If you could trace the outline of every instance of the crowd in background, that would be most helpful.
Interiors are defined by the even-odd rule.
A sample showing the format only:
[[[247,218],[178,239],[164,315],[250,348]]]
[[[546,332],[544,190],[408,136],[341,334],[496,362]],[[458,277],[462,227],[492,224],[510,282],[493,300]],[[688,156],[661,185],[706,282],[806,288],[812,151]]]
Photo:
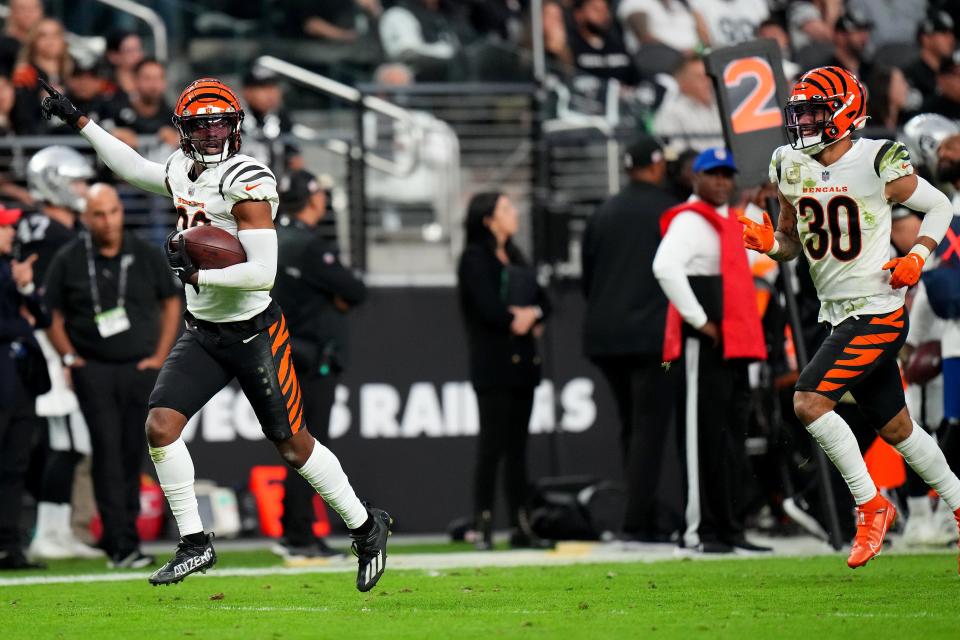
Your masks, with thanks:
[[[712,146],[720,132],[715,100],[700,57],[707,50],[765,37],[778,42],[788,81],[801,71],[822,64],[838,64],[852,71],[867,85],[876,106],[872,126],[892,130],[917,112],[935,112],[951,117],[960,116],[960,59],[955,59],[958,8],[946,0],[906,0],[895,3],[852,0],[544,0],[542,12],[543,37],[548,71],[581,96],[605,102],[613,80],[616,95],[637,118],[637,125],[681,148]],[[262,21],[266,30],[291,41],[366,52],[367,65],[349,66],[352,82],[379,81],[378,66],[389,63],[406,65],[410,82],[527,80],[531,72],[531,21],[529,0],[452,1],[446,0],[339,0],[328,2],[262,2],[240,7],[210,3],[210,15]],[[12,0],[0,46],[0,132],[30,134],[57,131],[58,124],[39,121],[34,115],[39,97],[37,78],[43,78],[120,132],[131,143],[144,136],[175,145],[166,100],[171,98],[164,71],[148,54],[150,40],[136,30],[107,30],[100,46],[90,44],[91,33],[68,34],[60,21],[45,15],[41,0]]]

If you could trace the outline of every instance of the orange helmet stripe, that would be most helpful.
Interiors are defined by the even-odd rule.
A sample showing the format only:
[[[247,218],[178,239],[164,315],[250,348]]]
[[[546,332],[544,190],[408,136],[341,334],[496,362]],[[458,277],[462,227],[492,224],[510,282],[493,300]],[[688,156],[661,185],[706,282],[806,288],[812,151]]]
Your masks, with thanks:
[[[188,112],[193,105],[201,103],[200,110],[209,110],[214,113],[231,112],[241,112],[241,107],[239,101],[234,93],[229,87],[219,80],[214,78],[201,78],[193,82],[184,89],[177,102],[176,115],[181,116],[197,115]]]

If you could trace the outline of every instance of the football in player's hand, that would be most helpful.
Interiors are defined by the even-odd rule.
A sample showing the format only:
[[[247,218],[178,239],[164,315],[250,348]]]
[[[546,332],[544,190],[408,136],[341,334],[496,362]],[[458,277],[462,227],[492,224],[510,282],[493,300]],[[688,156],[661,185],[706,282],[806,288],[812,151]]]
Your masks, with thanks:
[[[219,269],[245,262],[247,258],[244,250],[238,239],[227,231],[221,228],[208,225],[199,225],[180,232],[184,239],[186,247],[186,251],[196,268],[201,269]]]

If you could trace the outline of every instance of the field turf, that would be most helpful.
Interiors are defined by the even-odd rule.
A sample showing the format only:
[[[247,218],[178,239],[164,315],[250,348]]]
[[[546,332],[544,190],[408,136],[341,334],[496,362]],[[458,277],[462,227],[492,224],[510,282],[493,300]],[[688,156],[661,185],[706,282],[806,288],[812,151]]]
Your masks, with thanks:
[[[814,640],[876,638],[960,638],[960,584],[954,555],[884,555],[859,571],[848,570],[841,556],[698,561],[672,560],[651,563],[589,564],[567,566],[388,571],[376,589],[364,595],[353,588],[354,574],[338,573],[225,577],[214,571],[172,587],[150,587],[143,579],[137,581],[0,586],[0,640],[23,638],[197,638],[202,640],[249,638],[279,639],[294,638],[483,638],[761,638]],[[267,552],[223,552],[217,569],[278,565]],[[101,561],[54,563],[44,576],[103,572]],[[26,574],[3,573],[4,579]]]

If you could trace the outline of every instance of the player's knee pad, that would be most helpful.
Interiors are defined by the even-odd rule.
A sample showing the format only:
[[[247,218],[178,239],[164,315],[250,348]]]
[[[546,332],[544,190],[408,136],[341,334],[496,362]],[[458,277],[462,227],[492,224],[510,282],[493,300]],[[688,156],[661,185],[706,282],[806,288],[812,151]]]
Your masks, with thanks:
[[[263,428],[262,431],[266,438],[278,446],[288,441],[293,437],[293,433],[288,429],[273,429]]]

